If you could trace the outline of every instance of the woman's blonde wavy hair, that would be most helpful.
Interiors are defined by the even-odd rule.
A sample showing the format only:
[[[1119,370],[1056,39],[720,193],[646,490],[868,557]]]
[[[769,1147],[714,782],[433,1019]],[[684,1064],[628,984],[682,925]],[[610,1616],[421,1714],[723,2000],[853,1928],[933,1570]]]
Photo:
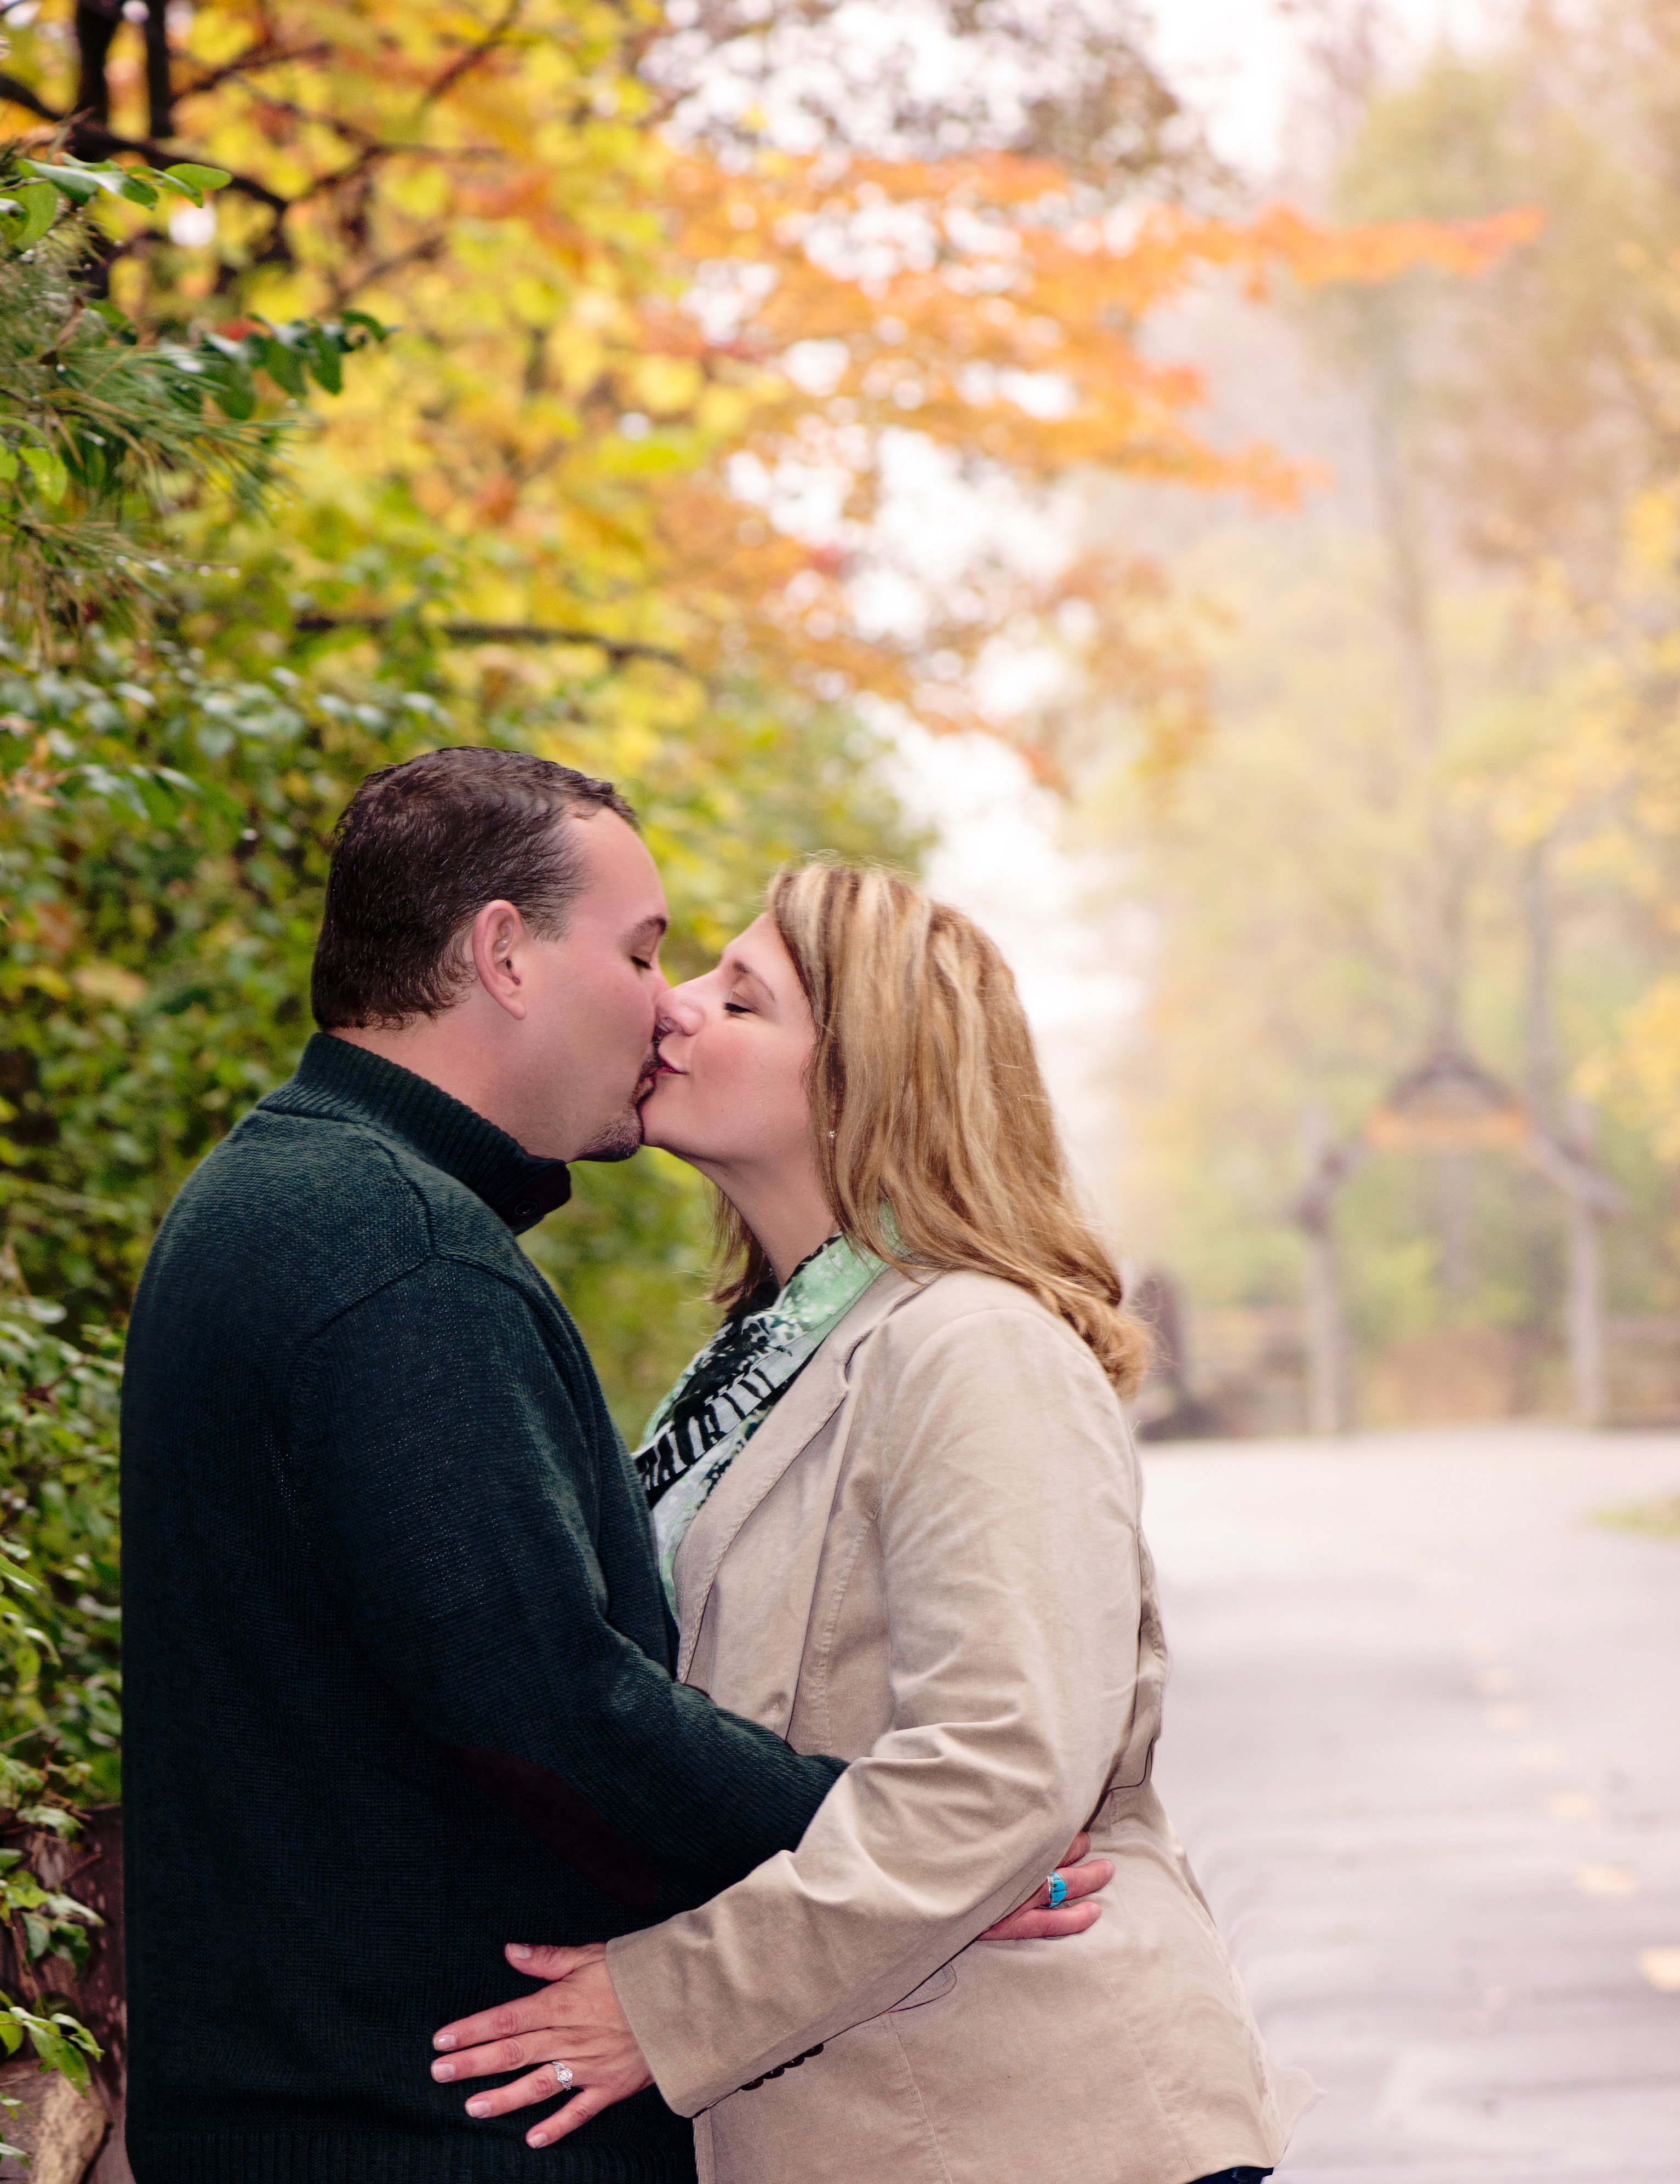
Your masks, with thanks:
[[[929,1268],[985,1272],[1023,1287],[1078,1333],[1123,1394],[1136,1387],[1149,1354],[1143,1328],[1122,1309],[1122,1281],[1096,1231],[1075,1202],[1058,1131],[1012,975],[996,948],[969,918],[887,872],[827,866],[783,870],[770,882],[766,906],[800,975],[818,1031],[808,1078],[814,1141],[827,1201],[846,1240],[911,1274]],[[724,1271],[712,1299],[737,1312],[762,1291],[768,1261],[727,1200],[717,1209]]]

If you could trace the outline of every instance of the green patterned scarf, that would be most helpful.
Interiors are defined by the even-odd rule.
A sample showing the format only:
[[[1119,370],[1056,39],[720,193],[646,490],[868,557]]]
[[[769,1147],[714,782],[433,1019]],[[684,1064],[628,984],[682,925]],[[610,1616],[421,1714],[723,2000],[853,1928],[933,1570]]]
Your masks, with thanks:
[[[692,1361],[654,1412],[633,1458],[653,1513],[661,1573],[674,1609],[673,1559],[695,1517],[793,1379],[881,1271],[883,1261],[856,1251],[837,1234],[802,1261],[771,1305],[725,1323]]]

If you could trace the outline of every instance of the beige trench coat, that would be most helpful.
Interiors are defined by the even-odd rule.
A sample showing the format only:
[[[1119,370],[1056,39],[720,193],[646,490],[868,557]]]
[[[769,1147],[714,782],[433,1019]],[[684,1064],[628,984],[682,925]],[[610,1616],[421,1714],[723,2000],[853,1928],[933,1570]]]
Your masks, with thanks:
[[[695,2118],[700,2184],[1186,2184],[1229,2166],[1275,2164],[1311,2086],[1272,2067],[1178,1839],[1148,1780],[1167,1666],[1151,1564],[1139,1528],[1140,1474],[1115,1394],[1082,1342],[1022,1290],[982,1275],[941,1274],[918,1286],[890,1270],[879,1277],[806,1368],[696,1518],[676,1562],[684,1679],[807,1751],[851,1761],[795,1852],[781,1853],[702,1908],[608,1945],[609,1975],[667,2102]],[[1116,1868],[1097,1926],[1077,1938],[1000,1945],[975,1936],[1028,1896],[1083,1824]]]

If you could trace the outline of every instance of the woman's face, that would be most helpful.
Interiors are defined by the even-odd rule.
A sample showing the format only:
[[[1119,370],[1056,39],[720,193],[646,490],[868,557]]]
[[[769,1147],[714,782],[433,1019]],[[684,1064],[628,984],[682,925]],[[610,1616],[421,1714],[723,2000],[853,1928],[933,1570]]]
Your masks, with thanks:
[[[708,1172],[810,1162],[812,1152],[807,1075],[815,1041],[814,1023],[794,965],[770,916],[762,916],[728,947],[713,971],[669,990],[659,1006],[657,1071],[641,1108],[645,1143],[667,1150]]]

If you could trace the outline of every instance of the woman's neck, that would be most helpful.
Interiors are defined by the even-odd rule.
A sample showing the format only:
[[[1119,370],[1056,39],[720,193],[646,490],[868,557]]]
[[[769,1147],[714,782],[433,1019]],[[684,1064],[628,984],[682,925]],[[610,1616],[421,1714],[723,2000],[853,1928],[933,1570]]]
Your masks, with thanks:
[[[812,1161],[762,1166],[750,1163],[715,1163],[696,1160],[693,1164],[723,1191],[768,1258],[780,1289],[804,1259],[834,1233],[835,1223]]]

